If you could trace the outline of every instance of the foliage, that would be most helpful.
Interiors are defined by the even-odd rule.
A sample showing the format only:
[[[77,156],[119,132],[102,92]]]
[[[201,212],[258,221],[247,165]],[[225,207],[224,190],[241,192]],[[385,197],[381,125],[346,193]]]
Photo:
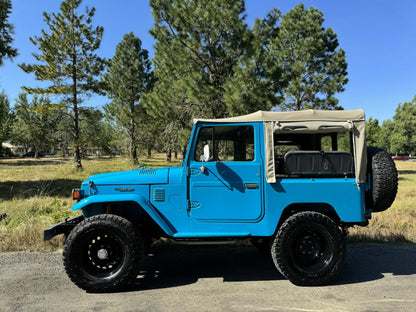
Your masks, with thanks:
[[[241,56],[245,54],[248,47],[248,28],[244,21],[245,17],[244,0],[205,0],[201,1],[187,0],[151,0],[150,4],[155,23],[150,32],[156,41],[155,48],[155,55],[153,60],[156,82],[153,91],[145,97],[144,102],[147,111],[153,117],[164,121],[163,135],[166,150],[175,150],[178,146],[178,133],[185,129],[191,130],[193,117],[212,117],[217,118],[227,116],[228,113],[224,98],[226,81],[233,75],[233,70]]]
[[[392,120],[384,120],[382,124],[378,138],[378,142],[376,146],[380,147],[384,149],[389,153],[392,154],[394,153],[391,148],[392,144],[392,135],[394,131],[394,124]]]
[[[73,134],[75,145],[74,161],[78,169],[82,168],[80,152],[80,145],[81,135],[79,125],[79,106],[93,92],[100,92],[100,84],[97,78],[104,68],[104,61],[94,53],[100,46],[104,28],[99,26],[93,29],[92,20],[96,8],[88,9],[87,7],[85,14],[78,13],[77,10],[81,4],[81,0],[66,0],[61,3],[59,14],[43,12],[44,20],[49,28],[49,32],[43,30],[41,35],[29,39],[41,52],[32,56],[40,63],[30,65],[26,64],[19,65],[26,73],[34,73],[37,80],[50,81],[51,86],[40,88],[23,87],[28,93],[45,94],[54,94],[62,96],[63,102],[71,105],[71,112],[73,120]]]
[[[416,151],[416,95],[411,102],[407,102],[398,105],[395,114],[393,118],[394,126],[393,131],[391,135],[391,149],[393,153],[400,154],[414,154]]]
[[[155,23],[150,32],[156,41],[154,62],[156,82],[153,91],[144,97],[144,104],[150,115],[165,122],[164,132],[166,150],[177,148],[179,138],[178,133],[189,132],[194,117],[217,118],[245,114],[260,110],[268,110],[274,107],[280,110],[286,110],[310,108],[323,109],[341,109],[333,94],[343,91],[347,80],[347,65],[344,51],[338,48],[337,36],[330,28],[326,29],[322,26],[324,20],[322,12],[314,8],[305,10],[303,5],[299,5],[283,17],[278,9],[273,9],[265,18],[256,20],[252,30],[245,23],[245,9],[244,0],[225,1],[225,0],[204,1],[186,0],[152,0],[150,3]]]
[[[28,101],[26,93],[20,93],[17,100],[14,108],[15,114],[15,118],[12,129],[12,141],[26,147],[26,149],[33,148],[35,152],[35,157],[38,157],[38,152],[41,150],[47,150],[54,146],[55,140],[55,126],[59,121],[62,115],[60,113],[60,107],[52,104],[47,96],[34,96],[31,102]]]
[[[109,124],[104,121],[104,115],[102,111],[98,109],[92,108],[80,108],[80,131],[84,134],[80,141],[80,144],[83,150],[87,148],[101,148],[104,154],[111,155],[112,151],[114,147],[112,143],[116,132],[111,128]]]
[[[2,143],[8,139],[11,131],[11,127],[13,119],[13,116],[10,110],[10,103],[8,98],[6,94],[5,94],[3,90],[0,94],[0,155],[2,155]]]
[[[120,126],[126,130],[130,141],[130,154],[134,164],[138,163],[137,147],[138,143],[138,133],[142,130],[154,130],[149,128],[151,124],[145,111],[142,105],[142,94],[150,91],[152,84],[152,77],[151,64],[148,55],[148,51],[141,48],[141,40],[132,33],[129,33],[124,36],[122,41],[117,45],[115,54],[109,64],[107,71],[103,76],[103,82],[112,102],[105,106],[105,110],[107,114],[114,118],[115,122]],[[146,132],[149,137],[154,137],[154,131]],[[147,123],[149,125],[143,129],[139,128]]]
[[[323,13],[312,7],[305,11],[304,4],[300,4],[282,17],[278,37],[271,38],[268,50],[270,59],[274,59],[281,68],[283,81],[287,84],[284,88],[282,94],[285,100],[281,110],[299,110],[307,108],[322,109],[339,109],[338,100],[334,97],[334,93],[344,91],[344,85],[348,82],[347,75],[347,66],[344,50],[338,48],[339,44],[336,35],[331,28],[322,27],[324,21]]]
[[[393,120],[385,120],[380,127],[377,120],[373,120],[370,118],[366,125],[367,127],[367,141],[370,137],[370,143],[375,143],[375,145],[383,148],[391,154],[412,155],[416,154],[416,96],[412,101],[398,104]]]
[[[281,13],[278,9],[274,9],[263,19],[256,19],[253,29],[249,34],[249,43],[250,47],[233,68],[234,75],[228,79],[224,87],[225,91],[224,98],[229,114],[233,116],[251,113],[258,110],[269,110],[274,106],[280,105],[282,101],[281,96],[281,92],[284,85],[281,68],[270,53],[270,42],[278,36],[279,30],[278,22],[280,21]]]
[[[158,87],[153,96],[159,95],[159,100],[152,103],[172,103],[173,107],[186,111],[192,117],[196,112],[200,116],[219,118],[228,115],[224,100],[224,85],[229,77],[233,75],[233,69],[238,59],[246,52],[248,29],[244,21],[244,1],[240,0],[187,1],[175,0],[168,1],[162,0],[151,0],[150,4],[155,22],[154,26],[150,32],[156,40],[154,61]]]
[[[14,32],[14,26],[8,22],[8,17],[11,12],[12,6],[11,0],[0,0],[0,66],[3,65],[3,59],[7,58],[12,59],[17,56],[17,49],[11,47],[13,40],[11,36]]]
[[[381,128],[377,119],[373,119],[371,116],[367,122],[366,120],[366,136],[367,146],[376,146],[380,147],[379,143],[380,141],[380,134]]]

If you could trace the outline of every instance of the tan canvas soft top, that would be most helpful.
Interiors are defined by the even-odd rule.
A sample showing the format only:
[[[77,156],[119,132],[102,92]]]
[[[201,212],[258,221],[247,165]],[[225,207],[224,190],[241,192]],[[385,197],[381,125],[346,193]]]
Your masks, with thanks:
[[[356,177],[357,183],[362,183],[366,182],[366,165],[367,161],[366,154],[365,127],[365,115],[363,110],[359,109],[357,110],[334,110],[330,111],[312,110],[308,110],[284,112],[260,111],[251,114],[235,117],[216,119],[195,119],[193,123],[202,122],[229,123],[242,122],[263,122],[264,126],[265,140],[265,172],[267,183],[276,183],[274,163],[273,133],[320,133],[337,132],[341,133],[348,132],[353,132],[353,139]]]

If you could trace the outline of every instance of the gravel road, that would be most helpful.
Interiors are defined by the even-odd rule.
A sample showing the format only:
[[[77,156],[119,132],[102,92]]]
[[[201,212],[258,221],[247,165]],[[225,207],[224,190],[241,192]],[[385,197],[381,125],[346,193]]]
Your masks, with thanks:
[[[285,280],[277,271],[268,257],[260,254],[255,248],[246,246],[198,247],[194,246],[180,247],[173,245],[158,248],[153,256],[146,258],[142,274],[131,288],[122,293],[100,294],[89,294],[79,289],[68,279],[63,268],[61,253],[0,253],[0,311],[144,311],[148,312],[169,311],[191,312],[212,311],[308,311],[416,311],[416,245],[354,244],[348,247],[347,263],[340,276],[333,285],[325,287],[298,287]]]

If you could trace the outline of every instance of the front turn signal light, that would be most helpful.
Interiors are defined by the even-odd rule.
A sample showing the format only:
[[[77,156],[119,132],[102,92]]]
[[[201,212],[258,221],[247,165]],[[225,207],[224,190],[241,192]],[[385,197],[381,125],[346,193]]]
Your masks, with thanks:
[[[72,192],[72,200],[76,200],[78,201],[83,198],[83,190],[79,189],[73,189]]]

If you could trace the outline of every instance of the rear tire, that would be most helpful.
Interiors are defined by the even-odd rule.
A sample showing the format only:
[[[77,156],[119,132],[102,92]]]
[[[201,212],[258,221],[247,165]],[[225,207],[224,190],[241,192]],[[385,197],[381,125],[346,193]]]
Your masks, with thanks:
[[[137,277],[141,262],[143,258],[143,243],[140,235],[134,228],[130,221],[118,216],[109,214],[103,214],[94,216],[83,221],[76,226],[70,233],[65,243],[63,255],[64,266],[69,277],[77,286],[89,292],[106,292],[119,290],[127,286]]]
[[[318,286],[328,284],[338,273],[343,267],[345,261],[346,251],[345,239],[343,233],[333,220],[320,213],[308,211],[298,213],[290,217],[282,224],[277,233],[271,247],[271,252],[275,266],[279,271],[295,285],[304,286]]]

